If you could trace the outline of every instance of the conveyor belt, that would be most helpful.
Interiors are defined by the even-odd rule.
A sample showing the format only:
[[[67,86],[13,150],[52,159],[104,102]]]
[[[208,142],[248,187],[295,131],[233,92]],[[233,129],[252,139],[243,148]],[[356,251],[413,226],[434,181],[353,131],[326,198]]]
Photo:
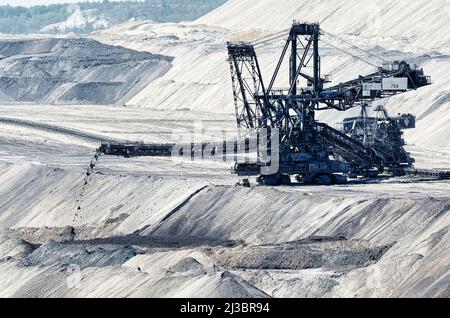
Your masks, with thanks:
[[[76,137],[81,139],[103,143],[127,143],[127,141],[115,138],[104,136],[98,134],[86,132],[71,128],[64,127],[56,125],[43,123],[32,121],[14,118],[10,118],[0,117],[0,123],[20,126],[27,127],[39,130],[47,131]]]
[[[234,140],[222,142],[210,142],[200,143],[180,144],[168,143],[164,144],[152,143],[126,142],[106,142],[102,144],[99,151],[107,155],[112,155],[128,157],[150,156],[151,157],[166,157],[175,156],[193,158],[218,158],[233,155],[245,154],[249,152],[249,142],[244,139],[240,140]]]
[[[386,171],[384,172],[390,173],[394,175],[401,176],[416,176],[427,177],[436,178],[444,180],[450,180],[450,170],[428,169],[405,168],[404,169],[400,168],[389,168],[384,170]]]

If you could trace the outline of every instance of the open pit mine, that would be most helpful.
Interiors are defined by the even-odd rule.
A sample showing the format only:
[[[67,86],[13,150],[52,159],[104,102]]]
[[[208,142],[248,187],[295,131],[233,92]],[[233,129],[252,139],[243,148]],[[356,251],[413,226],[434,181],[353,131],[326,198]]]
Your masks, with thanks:
[[[321,0],[232,0],[194,21],[161,23],[133,20],[85,35],[0,35],[0,297],[302,298],[367,297],[450,297],[450,54],[450,10],[437,1]]]

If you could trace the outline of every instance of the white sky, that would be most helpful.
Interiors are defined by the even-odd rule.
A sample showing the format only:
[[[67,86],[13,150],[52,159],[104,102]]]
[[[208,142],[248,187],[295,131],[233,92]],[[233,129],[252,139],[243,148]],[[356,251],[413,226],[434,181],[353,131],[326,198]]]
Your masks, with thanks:
[[[24,6],[29,7],[35,5],[45,5],[59,3],[73,3],[82,2],[86,0],[0,0],[0,5],[6,5],[8,4],[12,6]],[[95,2],[95,0],[90,0],[90,2]]]

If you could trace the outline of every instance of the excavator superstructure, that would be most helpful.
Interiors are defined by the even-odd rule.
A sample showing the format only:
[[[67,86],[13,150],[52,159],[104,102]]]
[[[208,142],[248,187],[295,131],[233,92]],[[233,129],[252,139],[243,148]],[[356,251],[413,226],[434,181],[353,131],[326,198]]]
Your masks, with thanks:
[[[301,183],[329,184],[343,182],[349,174],[365,176],[375,175],[382,172],[387,168],[411,167],[412,159],[403,159],[407,154],[398,138],[402,130],[390,131],[396,129],[395,120],[388,122],[391,129],[377,130],[384,132],[383,136],[379,135],[376,144],[366,142],[345,131],[340,131],[316,120],[316,111],[331,110],[345,111],[358,106],[363,108],[374,101],[423,87],[431,84],[430,78],[424,75],[424,71],[405,62],[396,62],[380,66],[376,72],[334,85],[330,85],[330,76],[322,76],[319,46],[322,33],[319,24],[293,23],[274,72],[267,86],[264,81],[254,45],[246,42],[227,42],[237,122],[241,137],[260,140],[259,135],[263,130],[270,135],[276,132],[279,137],[278,149],[271,149],[270,144],[257,148],[269,151],[269,155],[258,150],[257,158],[271,157],[270,161],[245,162],[235,163],[235,173],[242,176],[257,175],[260,184],[273,185],[290,183],[292,175]],[[279,79],[282,67],[287,61],[289,74],[288,88],[277,88],[275,85]],[[262,173],[269,170],[270,174]]]

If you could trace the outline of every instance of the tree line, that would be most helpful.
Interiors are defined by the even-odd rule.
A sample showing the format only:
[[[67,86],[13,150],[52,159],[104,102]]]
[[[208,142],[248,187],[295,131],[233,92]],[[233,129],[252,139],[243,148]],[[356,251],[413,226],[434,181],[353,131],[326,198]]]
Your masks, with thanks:
[[[185,20],[194,20],[223,4],[227,0],[147,0],[143,1],[136,0],[114,1],[103,0],[103,1],[82,2],[77,4],[61,4],[34,6],[29,8],[9,5],[0,6],[0,33],[11,34],[23,34],[38,33],[45,27],[49,25],[66,21],[75,10],[90,10],[94,15],[105,18],[112,25],[122,23],[133,18],[137,19],[150,20],[157,22],[177,22]],[[64,31],[79,33],[88,33],[92,31],[92,26],[87,26],[83,28],[75,28]]]

